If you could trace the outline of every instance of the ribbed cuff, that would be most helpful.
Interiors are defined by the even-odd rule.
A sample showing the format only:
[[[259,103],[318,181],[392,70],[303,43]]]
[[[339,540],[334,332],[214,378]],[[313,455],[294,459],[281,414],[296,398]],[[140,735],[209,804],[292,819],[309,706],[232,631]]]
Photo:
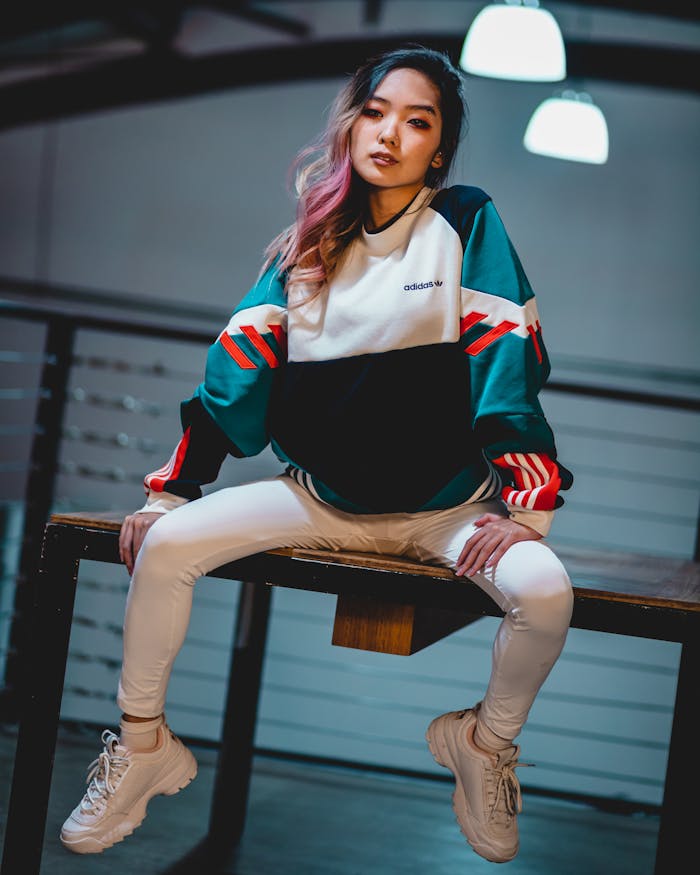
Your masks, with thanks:
[[[554,511],[532,510],[527,510],[511,505],[507,505],[509,516],[512,520],[535,530],[544,537],[549,533],[554,517]]]
[[[155,492],[151,489],[145,505],[133,513],[166,513],[188,502],[185,498],[165,492]]]

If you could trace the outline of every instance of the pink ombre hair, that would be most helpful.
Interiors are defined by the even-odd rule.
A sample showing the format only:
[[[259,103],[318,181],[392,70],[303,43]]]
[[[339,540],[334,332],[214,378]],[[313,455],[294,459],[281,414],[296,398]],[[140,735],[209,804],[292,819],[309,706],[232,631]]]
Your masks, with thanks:
[[[266,249],[266,267],[278,256],[277,270],[287,273],[286,287],[289,292],[296,284],[317,293],[331,274],[346,247],[361,228],[364,184],[353,171],[350,156],[350,133],[353,123],[362,111],[362,106],[348,106],[349,85],[340,91],[331,109],[327,126],[319,138],[295,157],[289,176],[295,176],[295,188],[298,199],[296,221],[273,240]]]
[[[388,52],[364,63],[341,90],[332,105],[326,127],[318,139],[297,155],[290,169],[290,177],[294,177],[298,200],[296,221],[275,238],[266,248],[264,270],[277,259],[276,270],[285,275],[287,292],[299,285],[309,292],[299,303],[307,302],[318,294],[335,269],[346,248],[360,232],[366,206],[366,184],[353,170],[350,155],[350,137],[352,126],[384,77],[393,69],[412,68],[424,73],[436,86],[440,94],[442,122],[442,167],[429,170],[425,184],[437,188],[446,179],[460,139],[466,115],[461,73],[444,53],[418,46]]]

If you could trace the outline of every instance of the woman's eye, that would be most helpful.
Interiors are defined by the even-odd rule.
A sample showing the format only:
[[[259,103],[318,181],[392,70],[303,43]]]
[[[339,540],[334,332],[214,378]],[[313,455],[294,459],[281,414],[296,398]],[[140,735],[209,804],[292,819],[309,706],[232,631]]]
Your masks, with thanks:
[[[379,110],[369,107],[365,107],[362,114],[371,118],[378,118],[381,116],[381,112]]]
[[[416,118],[417,119],[411,119],[409,123],[412,125],[421,129],[430,129],[430,124],[424,120]]]

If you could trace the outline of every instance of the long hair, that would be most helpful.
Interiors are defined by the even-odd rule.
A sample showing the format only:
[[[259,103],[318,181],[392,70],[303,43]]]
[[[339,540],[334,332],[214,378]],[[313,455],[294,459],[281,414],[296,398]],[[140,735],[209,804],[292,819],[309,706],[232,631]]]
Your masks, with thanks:
[[[446,181],[467,120],[462,75],[445,53],[419,46],[408,46],[371,58],[361,65],[333,102],[325,129],[318,138],[297,155],[290,168],[290,176],[296,176],[297,213],[295,222],[279,234],[266,248],[264,270],[277,258],[277,270],[287,274],[286,289],[301,285],[316,295],[333,272],[347,246],[360,233],[366,201],[366,184],[353,170],[350,157],[350,135],[352,126],[385,76],[394,69],[410,68],[425,74],[438,89],[442,122],[440,150],[443,159],[440,168],[429,167],[425,184],[436,189]]]

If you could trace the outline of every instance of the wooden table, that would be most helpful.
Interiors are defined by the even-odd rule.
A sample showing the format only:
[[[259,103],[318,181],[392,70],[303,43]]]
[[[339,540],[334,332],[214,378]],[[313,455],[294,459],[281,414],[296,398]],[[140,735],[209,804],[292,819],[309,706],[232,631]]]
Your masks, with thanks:
[[[281,549],[257,554],[217,568],[209,576],[243,581],[240,593],[223,730],[207,837],[182,862],[177,871],[208,872],[228,857],[243,833],[253,753],[253,742],[269,614],[271,585],[336,594],[338,598],[332,640],[335,645],[409,655],[483,616],[502,616],[500,609],[477,586],[445,569],[373,554]],[[573,627],[679,642],[683,643],[660,826],[655,875],[671,875],[695,859],[695,791],[700,784],[694,715],[700,666],[700,564],[634,554],[556,548],[574,583]],[[39,875],[42,849],[79,564],[82,559],[119,563],[118,536],[123,513],[53,515],[46,528],[32,611],[31,651],[24,657],[23,703],[0,875]]]

